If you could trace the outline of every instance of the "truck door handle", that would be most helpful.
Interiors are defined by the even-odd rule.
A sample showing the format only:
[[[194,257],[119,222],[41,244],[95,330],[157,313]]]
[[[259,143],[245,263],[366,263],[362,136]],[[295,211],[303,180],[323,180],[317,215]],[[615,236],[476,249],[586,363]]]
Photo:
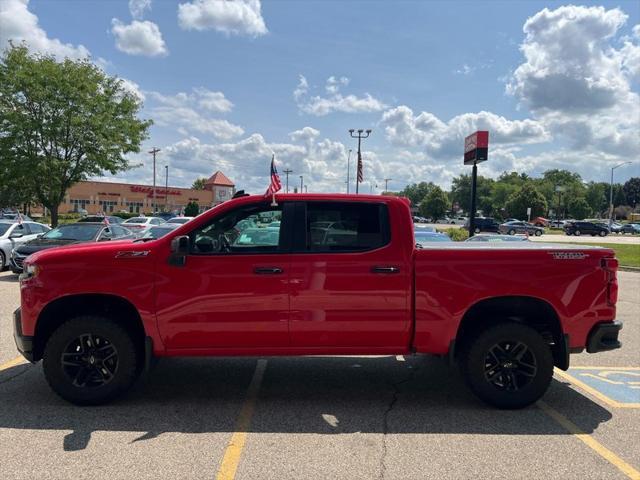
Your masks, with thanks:
[[[263,275],[267,275],[280,274],[284,271],[281,268],[277,267],[258,267],[254,268],[254,273],[256,274]]]
[[[400,272],[400,268],[396,266],[373,266],[371,270],[373,274],[374,273],[391,274]]]

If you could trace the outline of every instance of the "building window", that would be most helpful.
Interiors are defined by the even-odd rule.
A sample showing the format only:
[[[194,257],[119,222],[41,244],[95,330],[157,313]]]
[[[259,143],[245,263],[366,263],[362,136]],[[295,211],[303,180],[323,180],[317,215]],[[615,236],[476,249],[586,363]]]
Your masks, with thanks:
[[[140,211],[144,206],[145,205],[141,202],[126,202],[126,206],[128,207],[130,213],[140,213]]]
[[[70,202],[72,206],[73,211],[76,212],[80,211],[81,209],[86,210],[86,206],[90,204],[90,200],[86,199],[71,199]]]
[[[113,213],[114,211],[114,207],[117,206],[118,202],[116,201],[112,201],[100,200],[99,203],[101,210],[105,213]]]

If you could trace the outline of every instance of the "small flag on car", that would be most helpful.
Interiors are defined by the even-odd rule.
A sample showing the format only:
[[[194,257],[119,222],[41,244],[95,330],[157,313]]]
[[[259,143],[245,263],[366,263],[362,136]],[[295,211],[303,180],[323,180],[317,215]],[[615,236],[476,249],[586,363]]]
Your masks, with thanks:
[[[269,186],[264,195],[266,197],[270,195],[272,196],[272,206],[277,205],[275,201],[275,193],[281,190],[281,181],[275,165],[275,155],[273,155],[272,158],[270,170],[270,182]]]

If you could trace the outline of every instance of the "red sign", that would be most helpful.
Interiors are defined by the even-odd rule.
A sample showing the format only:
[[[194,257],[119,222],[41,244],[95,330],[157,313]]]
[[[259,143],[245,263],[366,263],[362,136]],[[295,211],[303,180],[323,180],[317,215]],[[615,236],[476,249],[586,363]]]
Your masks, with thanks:
[[[131,192],[147,193],[148,198],[153,198],[153,187],[137,186],[135,185],[130,187]],[[181,191],[173,189],[155,188],[156,196],[161,195],[170,195],[181,196]]]
[[[466,137],[464,144],[464,164],[467,165],[481,162],[488,160],[488,149],[489,131],[476,131],[476,132]]]

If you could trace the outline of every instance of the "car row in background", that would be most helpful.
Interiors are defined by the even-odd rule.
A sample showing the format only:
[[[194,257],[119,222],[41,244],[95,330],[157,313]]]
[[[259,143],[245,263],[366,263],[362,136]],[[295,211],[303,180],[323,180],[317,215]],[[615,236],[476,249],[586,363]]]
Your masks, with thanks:
[[[515,235],[489,234],[477,234],[465,240],[465,242],[510,242],[529,241],[528,236],[519,234]]]
[[[0,271],[9,265],[10,257],[13,249],[28,242],[49,231],[49,227],[45,225],[30,221],[26,221],[18,222],[12,219],[0,220]]]
[[[516,221],[509,221],[499,225],[498,231],[502,234],[506,234],[510,235],[521,234],[540,236],[544,233],[544,228],[532,224],[527,222],[515,220]]]
[[[26,257],[36,252],[47,249],[66,245],[70,245],[82,243],[121,240],[132,240],[136,237],[131,231],[117,224],[107,224],[104,222],[77,222],[79,223],[64,224],[39,235],[27,242],[14,247],[11,254],[11,270],[15,273],[22,273],[23,264]]]
[[[599,236],[603,237],[608,235],[610,231],[607,225],[592,222],[580,221],[575,221],[573,222],[568,222],[563,228],[564,232],[568,235],[572,235],[579,236],[584,234],[594,236]]]

